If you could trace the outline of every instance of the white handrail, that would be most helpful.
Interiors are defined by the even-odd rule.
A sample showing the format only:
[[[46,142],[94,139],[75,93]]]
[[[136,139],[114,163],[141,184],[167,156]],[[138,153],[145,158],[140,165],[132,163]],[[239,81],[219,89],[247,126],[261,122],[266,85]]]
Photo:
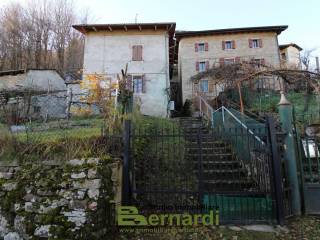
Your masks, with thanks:
[[[265,145],[265,142],[261,140],[258,136],[256,136],[254,132],[249,128],[239,119],[229,110],[223,106],[221,107],[230,114],[237,122],[251,134],[260,142],[264,145]]]
[[[230,114],[231,118],[232,117],[244,128],[252,135],[263,145],[265,145],[265,142],[261,140],[258,136],[256,136],[254,132],[232,113],[230,110],[223,106],[218,109],[214,111],[213,109],[207,102],[203,97],[199,96],[197,97],[199,97],[200,113],[204,113],[201,108],[202,108],[202,105],[201,100],[206,105],[207,109],[207,115],[208,115],[208,110],[209,108],[211,112],[211,116],[210,116],[206,116],[210,119],[212,119],[211,121],[213,121],[213,119],[212,118],[213,114],[221,110],[222,110],[222,118],[224,123],[225,115],[225,111]]]

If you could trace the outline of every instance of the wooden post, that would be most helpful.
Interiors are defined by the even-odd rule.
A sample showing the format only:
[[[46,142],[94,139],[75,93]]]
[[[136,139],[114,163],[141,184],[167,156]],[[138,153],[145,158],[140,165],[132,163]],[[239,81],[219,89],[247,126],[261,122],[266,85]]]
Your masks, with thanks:
[[[244,113],[244,108],[242,95],[240,82],[237,83],[239,93],[240,107],[241,114],[242,113]]]

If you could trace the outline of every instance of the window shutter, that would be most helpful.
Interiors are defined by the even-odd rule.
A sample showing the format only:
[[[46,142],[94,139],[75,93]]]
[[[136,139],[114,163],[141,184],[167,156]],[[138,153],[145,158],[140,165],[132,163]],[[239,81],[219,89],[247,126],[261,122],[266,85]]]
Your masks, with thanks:
[[[262,39],[259,39],[259,47],[262,48],[263,46],[263,44]]]
[[[199,62],[197,60],[196,65],[196,71],[199,71]]]
[[[133,90],[132,81],[132,75],[127,75],[127,79],[126,86],[127,90],[132,91]]]
[[[236,48],[236,44],[234,39],[232,42],[232,49],[235,49]]]
[[[224,64],[224,58],[219,58],[220,67],[221,66],[225,65]]]
[[[195,52],[198,52],[198,43],[195,43]]]
[[[252,39],[247,40],[249,41],[249,48],[250,48],[254,47],[252,45]]]
[[[205,45],[205,51],[208,51],[208,42],[206,42]]]
[[[144,74],[142,76],[142,93],[146,93],[146,78]]]
[[[225,50],[225,41],[222,41],[222,49]]]
[[[206,61],[206,70],[209,70],[209,61]]]
[[[240,57],[236,57],[235,59],[235,63],[238,63],[236,64],[240,63]]]
[[[214,90],[214,86],[215,86],[209,79],[208,84],[208,92],[212,93]]]
[[[143,55],[143,47],[144,46],[140,45],[138,47],[138,60],[141,61],[143,60],[142,53]]]
[[[265,65],[265,59],[263,57],[261,60],[261,65]]]
[[[143,46],[141,45],[136,45],[132,46],[132,60],[135,61],[142,61],[142,52]]]
[[[136,54],[137,50],[136,52],[136,46],[132,46],[132,60],[135,61],[136,59]]]

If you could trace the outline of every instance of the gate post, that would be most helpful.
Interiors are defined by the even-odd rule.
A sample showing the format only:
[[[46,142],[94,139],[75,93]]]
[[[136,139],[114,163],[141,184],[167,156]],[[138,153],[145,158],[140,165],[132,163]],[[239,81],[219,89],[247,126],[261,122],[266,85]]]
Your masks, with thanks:
[[[203,164],[202,147],[202,140],[203,142],[202,136],[202,132],[200,128],[200,126],[197,130],[197,134],[198,152],[198,188],[199,199],[201,203],[201,206],[203,203]]]
[[[280,158],[278,153],[276,135],[274,121],[272,117],[271,116],[267,116],[268,137],[269,137],[272,156],[271,160],[273,177],[273,187],[275,196],[276,206],[276,212],[277,222],[280,226],[284,224],[284,199],[283,197],[284,195],[282,182]]]
[[[123,186],[122,191],[122,205],[126,205],[125,206],[130,204],[130,193],[131,195],[130,188],[130,140],[131,124],[130,120],[125,120],[124,122],[123,141],[124,146],[123,151],[123,163],[122,182]]]
[[[296,146],[293,131],[293,109],[292,105],[286,98],[283,92],[281,94],[281,99],[279,105],[279,111],[281,126],[282,130],[285,132],[284,143],[284,158],[288,167],[288,180],[292,193],[292,199],[291,203],[292,211],[294,215],[301,215],[301,203],[297,167],[297,163]]]

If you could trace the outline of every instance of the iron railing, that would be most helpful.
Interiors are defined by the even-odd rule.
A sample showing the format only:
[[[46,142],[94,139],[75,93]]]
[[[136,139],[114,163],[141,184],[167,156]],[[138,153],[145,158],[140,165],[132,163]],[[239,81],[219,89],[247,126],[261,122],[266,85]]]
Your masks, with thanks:
[[[233,109],[229,109],[223,106],[216,110],[215,110],[207,103],[205,99],[199,96],[197,106],[201,116],[208,120],[212,128],[213,132],[219,133],[220,137],[226,142],[230,143],[237,157],[238,161],[246,167],[248,174],[256,183],[256,187],[257,191],[264,192],[267,196],[269,193],[274,201],[276,210],[278,222],[283,222],[284,205],[282,181],[280,171],[280,162],[278,145],[276,135],[275,124],[271,117],[268,117],[269,120],[264,122],[253,119]],[[273,128],[270,125],[270,120],[272,123]]]

